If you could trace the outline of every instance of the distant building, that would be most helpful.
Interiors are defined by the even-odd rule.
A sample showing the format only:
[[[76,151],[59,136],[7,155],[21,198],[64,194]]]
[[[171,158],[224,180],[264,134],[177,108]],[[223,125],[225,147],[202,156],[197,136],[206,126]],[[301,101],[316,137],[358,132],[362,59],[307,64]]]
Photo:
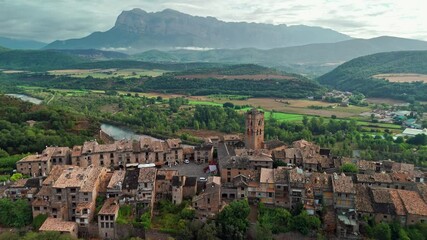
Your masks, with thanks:
[[[78,229],[77,224],[76,222],[64,221],[60,219],[56,218],[52,218],[48,217],[39,229],[39,231],[43,232],[47,231],[48,232],[54,231],[52,232],[59,232],[63,234],[70,234],[72,237],[77,238],[78,234]]]

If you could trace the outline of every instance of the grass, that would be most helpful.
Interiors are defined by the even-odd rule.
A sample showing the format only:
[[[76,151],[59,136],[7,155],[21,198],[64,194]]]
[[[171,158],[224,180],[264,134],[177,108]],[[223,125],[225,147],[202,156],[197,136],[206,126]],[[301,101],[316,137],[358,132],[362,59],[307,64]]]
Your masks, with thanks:
[[[205,101],[200,101],[190,100],[189,103],[191,105],[201,105],[216,106],[221,106],[222,108],[223,104],[213,102]]]

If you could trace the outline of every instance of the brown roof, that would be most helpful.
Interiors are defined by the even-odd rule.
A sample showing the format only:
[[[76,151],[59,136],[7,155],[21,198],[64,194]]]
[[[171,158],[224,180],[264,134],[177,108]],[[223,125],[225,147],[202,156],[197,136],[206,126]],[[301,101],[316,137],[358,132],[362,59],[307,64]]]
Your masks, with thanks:
[[[413,164],[403,163],[393,162],[392,165],[391,170],[395,172],[410,172],[414,171],[414,166]]]
[[[91,209],[94,203],[93,201],[91,202],[81,202],[77,204],[76,211],[79,212],[83,210],[84,209]]]
[[[274,183],[274,169],[262,168],[261,167],[260,179],[260,183]]]
[[[90,141],[88,142],[84,142],[82,149],[82,154],[89,153],[93,153],[95,150],[95,146],[99,144],[95,141]]]
[[[70,148],[68,147],[47,147],[53,149],[48,151],[52,151],[52,156],[59,157],[63,157],[68,156],[66,155],[70,152]]]
[[[179,139],[167,139],[166,142],[169,148],[180,148],[181,146],[181,140]]]
[[[50,206],[51,205],[49,201],[41,199],[34,199],[31,204],[34,207],[46,206]]]
[[[406,172],[394,172],[390,173],[393,182],[413,182],[413,180],[410,173]]]
[[[13,188],[24,188],[28,180],[29,179],[20,179],[12,183],[10,187]]]
[[[46,186],[42,186],[38,193],[36,195],[41,197],[44,196],[50,196],[51,194],[51,187]]]
[[[51,217],[47,218],[43,224],[39,229],[39,231],[50,231],[67,232],[71,232],[78,227],[76,222],[64,221],[60,219],[56,218],[49,218]]]
[[[397,190],[405,208],[408,213],[416,215],[427,216],[427,205],[423,200],[418,193],[414,191],[402,190]]]
[[[373,174],[357,174],[356,176],[357,182],[361,182],[376,183],[391,183],[392,181],[392,180],[389,174],[385,173],[375,173]]]
[[[248,156],[250,162],[251,161],[258,161],[271,162],[273,161],[271,157],[272,156],[268,156],[264,154],[258,154],[256,155]]]
[[[114,198],[108,198],[104,203],[101,209],[98,214],[101,215],[114,215],[118,214],[119,209],[119,205],[117,203]]]
[[[372,190],[373,201],[376,203],[393,203],[390,194],[390,189],[382,188],[378,188],[380,189],[372,189],[371,192]]]
[[[291,183],[294,182],[301,182],[301,183],[305,182],[305,175],[302,169],[298,168],[293,169],[289,171],[289,180]]]
[[[95,146],[94,151],[95,152],[99,153],[108,152],[115,152],[117,149],[117,145],[116,143],[112,143],[110,144],[100,144]]]
[[[372,203],[370,198],[369,189],[368,187],[361,184],[356,184],[355,187],[356,191],[355,202],[356,210],[363,212],[367,212],[371,213],[375,211],[374,210],[372,206]]]
[[[74,166],[68,165],[54,165],[51,170],[49,174],[45,180],[43,181],[43,185],[48,186],[46,185],[50,185],[56,181],[60,176],[64,170],[71,167],[71,168]]]
[[[76,188],[80,187],[80,192],[89,192],[93,191],[96,179],[98,178],[101,172],[102,168],[100,167],[93,167],[92,165],[86,168],[81,168],[76,166],[70,167],[62,172],[58,179],[54,182],[53,187],[56,188],[65,188],[69,187],[70,188],[74,187]]]
[[[406,215],[405,208],[403,204],[402,200],[399,195],[397,190],[394,190],[390,191],[390,197],[394,205],[395,209],[397,215]]]
[[[124,179],[125,177],[126,171],[122,170],[115,170],[109,182],[107,187],[108,189],[115,188],[116,185],[119,184],[123,184]]]
[[[355,193],[355,191],[352,179],[350,176],[346,176],[343,172],[341,175],[334,173],[332,179],[333,192],[346,193]]]
[[[156,174],[157,170],[156,168],[151,168],[151,167],[149,168],[141,168],[139,171],[139,173],[138,182],[142,183],[147,182],[154,182],[156,178]]]
[[[371,170],[375,171],[376,167],[376,162],[364,160],[359,160],[358,162],[357,160],[357,165],[360,170]]]
[[[52,148],[47,148],[40,154],[29,155],[18,161],[18,163],[27,162],[46,162],[50,160],[54,151],[54,149]]]

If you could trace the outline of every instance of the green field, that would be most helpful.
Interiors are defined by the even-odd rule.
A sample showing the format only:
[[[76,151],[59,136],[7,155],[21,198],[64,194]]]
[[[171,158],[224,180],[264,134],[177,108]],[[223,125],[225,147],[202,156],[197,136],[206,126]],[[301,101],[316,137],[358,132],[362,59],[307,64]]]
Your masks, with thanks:
[[[213,102],[205,101],[200,101],[190,100],[189,103],[191,105],[201,105],[216,106],[223,106],[223,104]]]
[[[159,76],[168,71],[156,69],[149,70],[145,69],[87,69],[67,69],[65,70],[56,70],[48,71],[49,74],[56,75],[68,76],[72,77],[83,78],[90,76],[94,78],[98,78],[103,79],[115,77],[131,78],[140,77],[155,77]]]

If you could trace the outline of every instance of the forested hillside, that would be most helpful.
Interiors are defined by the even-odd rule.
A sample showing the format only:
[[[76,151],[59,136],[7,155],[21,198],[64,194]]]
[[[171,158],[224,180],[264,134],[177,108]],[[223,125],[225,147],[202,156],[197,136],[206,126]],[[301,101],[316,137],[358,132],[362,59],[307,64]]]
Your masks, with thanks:
[[[410,73],[427,74],[427,51],[402,51],[400,52],[395,52],[381,53],[357,58],[343,64],[332,71],[318,78],[319,82],[338,89],[348,91],[358,91],[369,97],[386,97],[407,100],[427,100],[427,84],[420,82],[391,82],[387,80],[372,77],[377,74],[392,73]]]
[[[77,57],[73,56],[63,53],[52,51],[28,50],[17,50],[3,51],[2,52],[0,48],[0,69],[30,70],[41,71],[66,68],[70,66],[78,64],[83,62],[83,60]]]

